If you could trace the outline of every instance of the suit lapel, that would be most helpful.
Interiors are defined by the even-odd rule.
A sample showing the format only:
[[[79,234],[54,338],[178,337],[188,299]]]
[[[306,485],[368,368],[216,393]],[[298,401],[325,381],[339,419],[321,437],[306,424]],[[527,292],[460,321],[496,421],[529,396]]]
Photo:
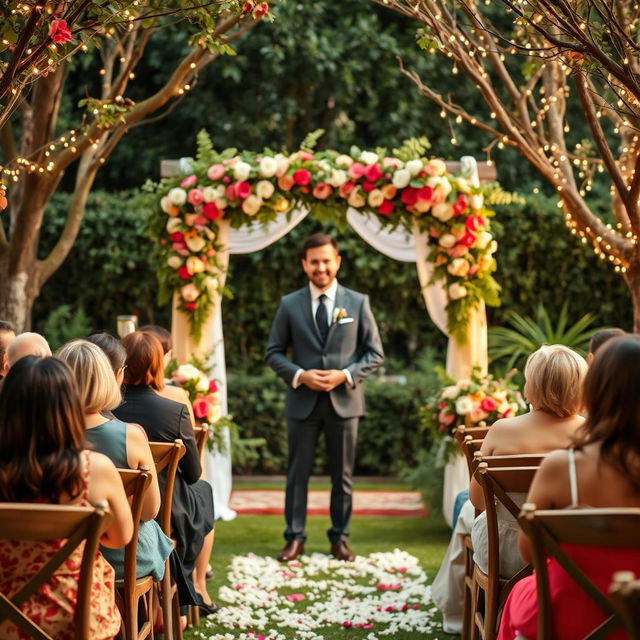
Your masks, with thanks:
[[[339,284],[336,291],[336,296],[335,301],[332,320],[336,315],[336,310],[344,306],[345,294],[344,288]],[[327,343],[329,342],[332,336],[335,331],[338,324],[337,320],[331,323],[329,332],[327,336]]]
[[[317,337],[318,341],[322,342],[320,334],[312,314],[311,294],[308,284],[302,291],[302,304],[303,316],[308,325],[311,333]]]

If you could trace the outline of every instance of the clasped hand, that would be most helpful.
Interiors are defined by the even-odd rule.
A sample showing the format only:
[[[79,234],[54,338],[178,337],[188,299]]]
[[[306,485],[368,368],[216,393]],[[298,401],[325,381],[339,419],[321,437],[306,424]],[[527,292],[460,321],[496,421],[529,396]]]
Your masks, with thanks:
[[[336,387],[346,382],[346,376],[343,371],[334,369],[330,370],[310,369],[303,372],[300,376],[300,383],[305,385],[313,390],[327,392],[332,390]]]

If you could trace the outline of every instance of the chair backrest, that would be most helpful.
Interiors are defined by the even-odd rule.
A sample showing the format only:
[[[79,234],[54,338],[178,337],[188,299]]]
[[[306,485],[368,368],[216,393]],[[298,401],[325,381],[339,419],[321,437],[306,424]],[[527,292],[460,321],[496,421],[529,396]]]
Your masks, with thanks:
[[[158,474],[166,470],[165,485],[161,501],[160,516],[160,525],[165,535],[171,536],[171,513],[173,494],[173,490],[179,461],[184,456],[186,449],[181,439],[177,439],[172,442],[150,442],[149,444],[153,457],[156,468]]]
[[[124,578],[125,588],[129,585],[135,584],[137,569],[136,557],[138,540],[138,534],[141,516],[145,495],[152,479],[149,469],[146,465],[142,465],[139,469],[135,470],[129,469],[118,469],[119,474],[123,484],[127,498],[130,498],[131,509],[134,526],[134,532],[131,540],[125,547],[125,555]]]
[[[482,440],[486,435],[490,427],[468,427],[464,424],[457,426],[454,432],[454,439],[460,446],[467,435],[471,435],[473,439]]]
[[[196,424],[193,430],[198,451],[201,459],[209,434],[209,429],[207,425]]]
[[[612,509],[608,508],[569,510],[537,510],[533,504],[525,504],[519,518],[520,527],[528,534],[531,541],[533,560],[537,576],[539,638],[552,638],[553,632],[552,605],[547,566],[547,556],[554,558],[566,572],[603,611],[608,616],[602,624],[585,638],[605,637],[624,623],[609,600],[560,546],[561,544],[624,548],[640,546],[638,535],[640,528],[640,509]]]
[[[481,462],[485,462],[490,468],[505,467],[539,467],[547,454],[532,454],[510,455],[501,455],[483,456],[479,450],[474,455],[474,464],[476,468]]]
[[[483,439],[474,439],[471,435],[467,434],[464,439],[461,446],[466,460],[470,476],[473,476],[476,466],[474,458],[476,452],[479,452],[483,443]]]
[[[22,613],[19,607],[39,589],[84,541],[78,584],[76,609],[74,614],[75,640],[89,640],[90,609],[93,580],[93,567],[101,535],[108,525],[111,517],[106,502],[101,502],[94,507],[62,505],[15,503],[0,503],[0,539],[38,542],[66,540],[62,546],[25,585],[10,597],[0,593],[0,621],[8,619],[30,636],[39,639],[50,637]]]
[[[613,576],[613,581],[610,587],[609,594],[613,604],[618,611],[624,621],[631,640],[638,640],[640,637],[640,580],[638,580],[633,572],[627,571],[618,571]]]

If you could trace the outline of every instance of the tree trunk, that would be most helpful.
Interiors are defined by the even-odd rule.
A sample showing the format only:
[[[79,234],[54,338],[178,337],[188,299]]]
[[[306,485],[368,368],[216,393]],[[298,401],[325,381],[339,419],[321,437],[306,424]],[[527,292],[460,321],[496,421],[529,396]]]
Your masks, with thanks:
[[[636,261],[630,263],[624,276],[631,295],[633,310],[633,315],[634,319],[633,324],[633,329],[634,333],[640,333],[640,262]]]
[[[31,313],[34,302],[39,293],[37,282],[39,270],[35,258],[24,264],[25,269],[9,274],[8,252],[0,258],[0,273],[5,275],[0,280],[0,320],[10,321],[15,327],[17,332],[27,331],[31,329]]]

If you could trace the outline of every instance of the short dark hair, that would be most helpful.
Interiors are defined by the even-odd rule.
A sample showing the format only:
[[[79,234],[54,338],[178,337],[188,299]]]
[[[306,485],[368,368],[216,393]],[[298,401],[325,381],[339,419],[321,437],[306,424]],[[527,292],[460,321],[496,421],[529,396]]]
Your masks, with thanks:
[[[120,370],[125,364],[127,356],[127,352],[121,343],[119,339],[108,333],[104,332],[90,335],[86,340],[99,347],[106,355],[114,372]]]
[[[162,345],[164,354],[168,353],[172,348],[172,337],[170,332],[166,328],[156,325],[145,325],[141,327],[140,326],[139,331],[150,333],[156,336]]]
[[[595,332],[590,339],[589,352],[595,355],[595,354],[605,343],[614,338],[625,336],[626,332],[619,328],[611,328]]]
[[[306,259],[307,250],[314,248],[324,246],[328,244],[334,247],[337,253],[339,253],[338,245],[334,238],[328,235],[320,233],[316,233],[308,237],[303,246],[302,251],[302,258]]]
[[[150,386],[157,391],[164,387],[163,366],[163,352],[161,343],[153,333],[149,332],[136,331],[129,334],[122,339],[122,343],[127,353],[127,367],[124,378],[125,385],[133,385]]]

